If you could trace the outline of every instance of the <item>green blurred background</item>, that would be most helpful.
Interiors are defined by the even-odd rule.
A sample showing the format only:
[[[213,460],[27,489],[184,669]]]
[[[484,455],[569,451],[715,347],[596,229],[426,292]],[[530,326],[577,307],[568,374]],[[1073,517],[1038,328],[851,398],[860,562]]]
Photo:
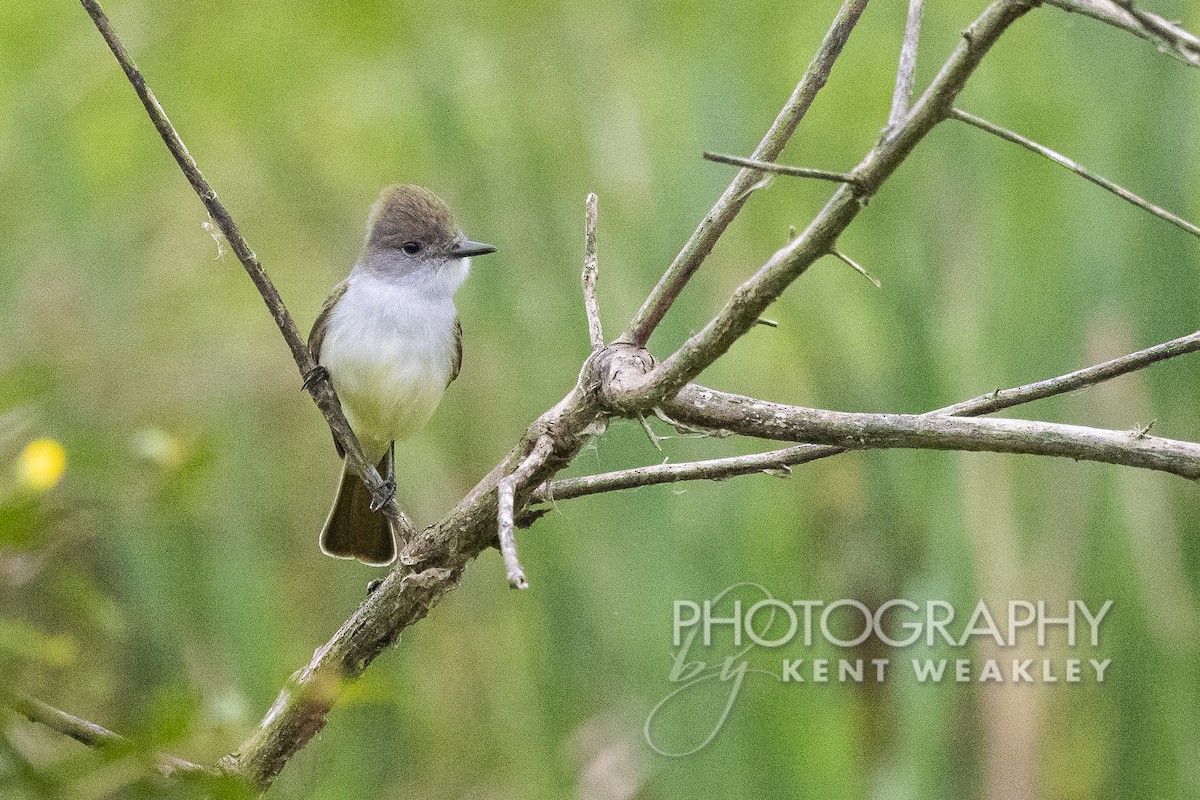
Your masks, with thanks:
[[[357,683],[271,791],[276,798],[733,798],[1196,797],[1200,524],[1195,487],[1175,477],[1062,460],[895,451],[848,455],[798,468],[788,481],[766,476],[611,494],[564,503],[519,539],[532,590],[509,592],[496,551],[485,552],[452,594]],[[210,763],[243,740],[288,678],[355,608],[375,570],[322,557],[315,540],[340,468],[325,429],[261,300],[237,263],[203,229],[204,213],[79,4],[1,0],[0,42],[0,498],[0,680],[157,748]],[[400,501],[421,525],[436,521],[573,382],[588,342],[578,287],[584,194],[600,194],[600,295],[609,337],[619,332],[733,172],[698,158],[703,149],[748,154],[791,91],[831,20],[837,3],[371,2],[326,3],[112,0],[106,10],[304,331],[357,254],[367,209],[385,182],[422,182],[451,201],[470,236],[498,245],[458,295],[466,335],[464,368],[429,427],[400,450]],[[780,327],[755,329],[702,381],[780,401],[848,410],[916,412],[1076,368],[1197,329],[1200,271],[1197,240],[1011,145],[949,122],[931,134],[843,237],[842,247],[884,282],[880,291],[833,259],[820,262],[769,311]],[[945,598],[967,614],[977,599],[1115,600],[1097,652],[1114,662],[1103,685],[921,685],[900,675],[881,685],[787,685],[751,674],[718,737],[690,757],[659,756],[642,737],[646,716],[670,691],[672,601],[704,599],[745,580],[784,598]],[[973,78],[960,105],[1048,144],[1188,218],[1200,218],[1200,73],[1128,35],[1048,7],[1017,23]],[[832,169],[853,167],[886,121],[906,2],[875,0],[782,161]],[[691,332],[830,195],[825,184],[781,179],[756,195],[652,340],[660,357]],[[0,709],[0,797],[157,797],[169,787],[145,778],[137,755],[106,759]],[[1017,410],[1019,415],[1129,430],[1197,441],[1200,361],[1183,358],[1096,388]],[[956,0],[927,9],[919,78],[927,82],[984,3]],[[637,424],[618,423],[571,468],[578,474],[662,461]],[[26,444],[41,437],[60,443],[68,459],[60,482],[42,490],[17,470]],[[671,461],[751,451],[755,441],[674,438],[663,445]],[[719,691],[665,720],[664,736],[706,730],[720,707]],[[1197,4],[1162,0],[1154,10],[1198,27]]]

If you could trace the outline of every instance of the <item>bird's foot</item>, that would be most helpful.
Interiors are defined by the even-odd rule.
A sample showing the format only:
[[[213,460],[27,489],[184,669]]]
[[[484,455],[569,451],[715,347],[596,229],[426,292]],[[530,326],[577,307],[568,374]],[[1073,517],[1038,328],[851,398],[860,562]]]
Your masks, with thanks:
[[[318,364],[314,368],[304,375],[304,380],[302,386],[302,391],[311,391],[312,387],[318,383],[329,379],[329,371],[323,366]]]
[[[397,486],[395,481],[389,478],[383,482],[377,490],[372,493],[372,500],[370,506],[370,510],[374,512],[380,509],[395,497]]]

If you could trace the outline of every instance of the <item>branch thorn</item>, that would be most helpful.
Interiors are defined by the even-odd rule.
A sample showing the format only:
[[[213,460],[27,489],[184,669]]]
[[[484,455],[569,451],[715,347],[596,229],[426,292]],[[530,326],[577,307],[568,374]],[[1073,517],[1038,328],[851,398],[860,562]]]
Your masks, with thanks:
[[[868,280],[877,288],[882,288],[881,282],[869,273],[858,263],[846,255],[833,248],[830,253],[851,267],[856,271],[862,275]]]

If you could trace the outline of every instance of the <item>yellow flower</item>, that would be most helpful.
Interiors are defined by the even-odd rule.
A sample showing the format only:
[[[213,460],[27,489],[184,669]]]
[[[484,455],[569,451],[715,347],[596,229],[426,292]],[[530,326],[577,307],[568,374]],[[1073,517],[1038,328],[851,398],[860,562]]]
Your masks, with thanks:
[[[30,442],[21,453],[18,463],[18,469],[21,480],[24,485],[37,491],[45,491],[51,489],[59,482],[66,468],[66,452],[63,446],[54,439],[42,438]]]

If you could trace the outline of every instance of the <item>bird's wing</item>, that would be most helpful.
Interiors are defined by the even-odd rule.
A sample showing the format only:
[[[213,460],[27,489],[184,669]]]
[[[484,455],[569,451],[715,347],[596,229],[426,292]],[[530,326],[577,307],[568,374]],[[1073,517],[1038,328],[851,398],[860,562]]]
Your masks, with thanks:
[[[308,345],[314,361],[320,364],[320,350],[327,331],[329,318],[335,306],[344,294],[348,287],[348,279],[338,284],[325,302],[313,325],[309,335]]]
[[[451,368],[450,376],[447,382],[447,386],[457,378],[461,370],[463,350],[462,349],[462,330],[461,321],[456,317],[454,325],[454,351]]]

